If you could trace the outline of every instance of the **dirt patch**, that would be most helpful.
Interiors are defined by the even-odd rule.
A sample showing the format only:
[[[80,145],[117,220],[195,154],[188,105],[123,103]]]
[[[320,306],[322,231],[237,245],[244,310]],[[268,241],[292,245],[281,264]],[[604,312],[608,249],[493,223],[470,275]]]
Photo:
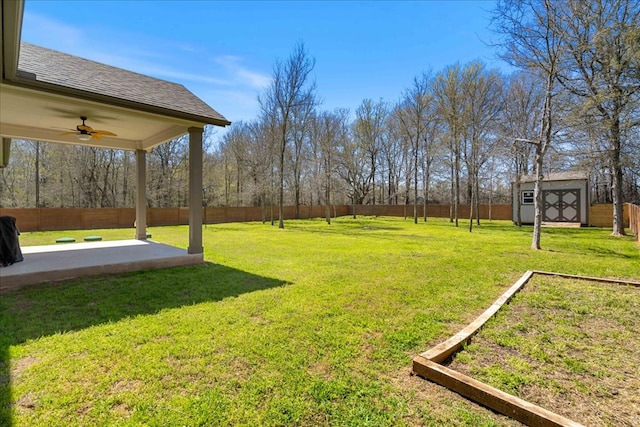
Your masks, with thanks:
[[[29,392],[19,399],[16,403],[17,408],[22,411],[31,411],[35,409],[38,405],[38,398],[35,393]]]
[[[542,276],[535,276],[512,301],[497,314],[450,363],[449,367],[542,407],[589,426],[640,426],[640,343],[640,289],[634,287]]]
[[[90,403],[86,403],[81,407],[77,409],[77,414],[80,415],[86,415],[93,407],[94,406]]]
[[[31,356],[26,356],[15,361],[13,366],[11,370],[11,374],[14,379],[15,380],[19,379],[23,372],[38,363],[39,359],[35,357]]]
[[[112,385],[110,390],[111,394],[116,394],[128,392],[132,393],[136,393],[140,391],[145,383],[139,380],[119,380]]]
[[[332,379],[332,367],[330,363],[325,361],[319,361],[319,362],[312,364],[307,368],[307,372],[313,377],[325,379]]]

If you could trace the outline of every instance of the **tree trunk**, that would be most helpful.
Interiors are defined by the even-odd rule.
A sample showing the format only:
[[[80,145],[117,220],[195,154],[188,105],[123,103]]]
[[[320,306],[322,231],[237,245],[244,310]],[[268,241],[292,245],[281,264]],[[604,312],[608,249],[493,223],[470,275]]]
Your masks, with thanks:
[[[522,225],[521,214],[521,198],[520,194],[521,188],[520,180],[521,180],[520,176],[520,172],[518,171],[516,175],[516,179],[515,186],[516,187],[515,194],[516,195],[513,201],[516,205],[516,225],[519,227],[523,226]]]
[[[544,157],[540,145],[536,146],[535,159],[535,174],[534,197],[534,227],[531,248],[537,250],[541,249],[541,234],[542,212],[542,193],[541,189],[543,176],[542,171]]]
[[[418,196],[418,146],[419,140],[417,137],[416,141],[414,157],[414,199],[413,203],[414,213],[414,224],[418,224],[418,214],[417,210]]]
[[[279,223],[278,228],[283,229],[284,227],[283,216],[284,218],[284,159],[286,143],[285,137],[286,139],[286,132],[283,132],[283,140],[280,152],[279,177],[279,198],[278,202],[279,206]]]
[[[430,172],[430,166],[428,162],[425,168],[424,190],[423,213],[423,218],[424,222],[427,222],[427,209],[429,192]]]
[[[541,137],[535,147],[535,174],[534,199],[534,228],[531,248],[537,250],[541,249],[541,243],[542,205],[542,187],[544,158],[551,141],[552,130],[551,115],[552,89],[555,73],[551,70],[547,77],[547,84],[542,121],[540,132]]]
[[[295,217],[296,219],[300,219],[300,185],[297,178],[296,177],[295,190],[294,189],[295,197]]]
[[[473,186],[472,187],[471,196],[469,202],[469,232],[472,232],[473,229],[474,205],[475,198],[473,197],[475,196]]]
[[[454,210],[454,214],[455,226],[458,227],[459,225],[459,215],[460,193],[460,159],[459,152],[455,152],[455,191]]]
[[[454,215],[455,193],[455,182],[454,163],[453,159],[454,155],[452,150],[450,157],[450,197],[449,222],[452,223],[454,222]]]
[[[624,229],[623,210],[623,174],[620,155],[621,150],[620,137],[620,126],[619,119],[614,121],[610,134],[612,148],[611,153],[611,160],[612,184],[611,186],[613,202],[613,236],[623,236],[625,233]]]
[[[40,142],[36,140],[35,145],[35,207],[38,208],[40,207]]]
[[[475,207],[476,225],[480,227],[480,218],[479,205],[480,207],[479,200],[480,189],[479,184],[479,172],[476,172],[475,183]]]
[[[373,199],[372,203],[375,207],[376,201],[376,167],[375,158],[376,157],[372,156],[371,167],[372,165],[372,191]]]
[[[327,224],[331,225],[331,214],[330,210],[331,202],[331,183],[330,170],[331,170],[330,166],[331,162],[329,157],[327,161],[328,163],[327,167],[326,180],[326,189],[325,202],[326,206],[325,210],[326,220]]]

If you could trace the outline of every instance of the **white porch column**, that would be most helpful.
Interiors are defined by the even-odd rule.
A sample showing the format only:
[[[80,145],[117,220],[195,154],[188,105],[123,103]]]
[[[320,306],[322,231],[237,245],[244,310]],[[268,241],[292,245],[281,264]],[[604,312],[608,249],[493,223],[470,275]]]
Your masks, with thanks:
[[[202,226],[203,222],[202,209],[202,175],[203,161],[202,144],[203,128],[192,127],[188,129],[189,133],[189,239],[188,254],[203,254],[202,235]]]
[[[146,219],[146,151],[142,150],[136,150],[136,170],[137,174],[136,197],[136,239],[141,240],[146,240],[146,226],[147,228]]]

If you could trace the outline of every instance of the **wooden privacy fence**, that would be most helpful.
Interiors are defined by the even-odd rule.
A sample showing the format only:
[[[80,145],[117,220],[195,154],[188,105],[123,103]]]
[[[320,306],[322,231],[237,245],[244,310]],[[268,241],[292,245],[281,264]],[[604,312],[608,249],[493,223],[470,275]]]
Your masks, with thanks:
[[[135,208],[0,208],[0,216],[11,216],[16,218],[18,228],[22,231],[47,231],[85,229],[134,228]],[[263,213],[262,207],[205,207],[203,211],[203,221],[208,224],[232,222],[245,222],[266,220],[270,222],[271,216],[270,209]],[[147,208],[147,226],[187,225],[189,221],[189,208]],[[325,216],[325,206],[300,206],[299,213],[299,218],[316,218]],[[332,216],[342,216],[349,215],[351,211],[351,206],[332,206],[331,211]],[[285,219],[295,218],[295,207],[287,206],[284,210]],[[274,219],[278,219],[278,208],[274,207]]]
[[[635,235],[638,242],[640,243],[640,206],[631,204],[626,204],[627,209],[629,217],[629,225],[631,232]]]
[[[135,208],[0,208],[0,216],[14,216],[21,231],[47,231],[81,229],[122,228],[133,228],[135,219]],[[234,222],[271,221],[271,206],[264,211],[261,207],[205,207],[203,211],[203,221],[208,224]],[[413,217],[413,205],[337,205],[331,207],[331,216],[357,215],[382,216]],[[188,225],[189,208],[147,208],[147,226]],[[511,204],[480,205],[480,219],[512,220]],[[593,205],[590,209],[590,226],[612,227],[612,205]],[[627,204],[625,210],[625,226],[630,227],[634,234],[638,235],[638,206]],[[321,205],[299,206],[299,218],[319,218],[325,216],[325,207]],[[448,218],[450,214],[450,205],[427,205],[427,216],[432,217]],[[463,221],[469,218],[469,205],[459,205],[459,218]],[[284,209],[284,219],[296,218],[295,207],[287,205]],[[278,208],[273,206],[273,216],[276,221],[278,217]],[[417,207],[419,217],[423,217],[423,205]],[[631,215],[635,219],[630,221]]]
[[[357,205],[352,207],[349,214],[353,214],[354,209],[357,215],[386,216],[402,216],[413,217],[413,205]],[[481,219],[508,220],[512,220],[511,204],[495,204],[491,205],[479,205],[479,215]],[[450,205],[427,205],[427,217],[433,217],[448,218],[450,215]],[[469,205],[459,205],[458,210],[458,216],[460,220],[469,219]],[[423,205],[417,206],[418,216],[423,217]]]
[[[81,229],[124,228],[133,228],[135,219],[135,208],[0,208],[0,216],[14,216],[21,231],[47,231]],[[271,221],[271,206],[264,210],[260,207],[205,207],[203,211],[203,221],[208,224],[234,222]],[[356,215],[387,216],[413,216],[413,205],[331,205],[331,217],[352,215],[355,209]],[[147,226],[187,225],[189,220],[189,208],[147,208]],[[320,218],[325,216],[325,206],[321,205],[307,206],[302,204],[299,208],[299,218]],[[510,220],[511,205],[492,205],[490,218]],[[428,205],[427,215],[431,217],[449,217],[449,205]],[[296,218],[295,207],[287,205],[284,209],[284,219]],[[469,206],[461,205],[459,209],[459,218],[468,218]],[[489,219],[489,207],[482,205],[480,209],[481,218]],[[278,207],[273,206],[273,219],[278,220]],[[421,217],[423,207],[419,205],[418,213]]]
[[[595,204],[590,206],[589,217],[589,225],[593,227],[601,227],[605,228],[613,226],[613,204]],[[625,204],[623,211],[623,220],[624,226],[628,228],[630,226],[629,219],[630,206],[634,206],[630,204]]]

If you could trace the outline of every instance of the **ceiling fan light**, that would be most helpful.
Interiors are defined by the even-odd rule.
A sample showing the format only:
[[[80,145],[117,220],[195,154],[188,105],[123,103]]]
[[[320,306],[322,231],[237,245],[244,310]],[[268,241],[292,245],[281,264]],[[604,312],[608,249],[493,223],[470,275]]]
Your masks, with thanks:
[[[91,135],[85,133],[81,133],[77,135],[78,139],[82,141],[89,141],[91,139]]]

